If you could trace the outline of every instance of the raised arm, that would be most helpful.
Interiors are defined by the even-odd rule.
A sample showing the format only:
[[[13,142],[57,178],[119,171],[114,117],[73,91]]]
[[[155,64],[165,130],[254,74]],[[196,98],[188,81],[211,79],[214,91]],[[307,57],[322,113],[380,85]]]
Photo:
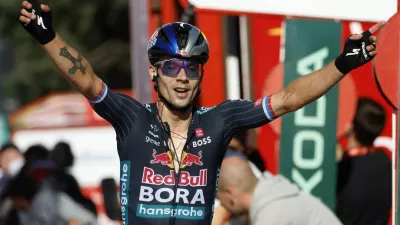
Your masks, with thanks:
[[[334,61],[330,63],[323,68],[308,75],[299,78],[295,80],[279,92],[271,96],[271,107],[277,118],[278,117],[284,115],[286,113],[295,111],[316,100],[327,92],[337,83],[342,79],[344,75],[348,73],[352,70],[359,67],[372,60],[376,54],[375,45],[376,37],[370,35],[380,29],[386,23],[380,22],[371,27],[370,29],[362,34],[351,35],[346,41],[343,53]]]
[[[75,50],[69,46],[57,35],[54,40],[42,46],[42,47],[54,63],[60,72],[72,85],[76,87],[78,91],[87,97],[87,98],[92,99],[96,97],[102,89],[102,82],[95,74],[87,60],[82,56]]]
[[[52,28],[52,13],[49,6],[40,4],[38,0],[29,0],[22,3],[21,15],[19,19],[24,29],[28,31],[41,45],[44,50],[54,63],[62,75],[81,93],[88,99],[96,113],[109,122],[115,129],[118,141],[122,141],[128,135],[132,128],[140,111],[143,107],[141,104],[132,98],[123,94],[114,92],[108,89],[107,85],[103,83],[101,79],[97,77],[86,59],[75,50],[66,44],[56,33]]]
[[[343,52],[335,61],[330,63],[323,68],[308,75],[299,78],[295,80],[279,92],[275,94],[254,101],[238,100],[228,100],[217,106],[217,110],[220,112],[224,127],[225,147],[229,143],[233,134],[243,129],[249,129],[262,126],[287,113],[295,111],[316,100],[327,92],[347,74],[352,70],[363,65],[371,60],[376,55],[375,44],[376,38],[371,34],[379,29],[386,23],[382,22],[375,25],[362,34],[352,35],[347,40]]]
[[[279,92],[271,96],[271,106],[277,117],[281,116],[289,112],[295,111],[312,102],[316,100],[327,92],[338,82],[343,78],[343,74],[337,69],[333,61],[326,66],[321,69],[310,74],[299,78],[295,80]]]
[[[54,63],[63,76],[74,86],[76,87],[78,91],[88,98],[93,100],[100,93],[103,87],[102,81],[96,76],[86,59],[75,50],[66,44],[55,32],[52,28],[52,16],[51,9],[46,5],[42,5],[36,0],[30,0],[28,1],[23,1],[20,19],[22,25],[33,37],[39,41],[45,51]]]

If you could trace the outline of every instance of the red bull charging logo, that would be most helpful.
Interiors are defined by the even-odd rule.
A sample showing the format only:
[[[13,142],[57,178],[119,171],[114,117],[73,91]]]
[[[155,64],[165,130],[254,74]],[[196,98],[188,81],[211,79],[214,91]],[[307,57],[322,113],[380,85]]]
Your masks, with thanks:
[[[201,162],[202,156],[202,151],[199,151],[197,155],[189,153],[188,153],[184,151],[182,153],[181,165],[180,166],[181,169],[186,167],[187,166],[191,166],[194,164],[200,166],[204,165],[203,164],[202,160]],[[171,151],[166,152],[158,154],[157,155],[157,151],[153,148],[153,153],[152,155],[154,159],[149,162],[152,164],[160,163],[160,164],[165,166],[166,165],[171,168],[174,168],[173,160],[173,156],[171,152]]]

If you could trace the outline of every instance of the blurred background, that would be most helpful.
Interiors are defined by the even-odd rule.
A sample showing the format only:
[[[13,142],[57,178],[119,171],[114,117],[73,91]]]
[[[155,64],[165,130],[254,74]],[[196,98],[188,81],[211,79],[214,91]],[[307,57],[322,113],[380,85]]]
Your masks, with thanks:
[[[372,0],[322,0],[287,0],[278,2],[267,0],[249,0],[245,1],[227,0],[119,0],[115,1],[99,0],[93,1],[60,0],[42,2],[50,5],[53,10],[53,26],[68,44],[79,51],[91,64],[94,70],[112,89],[126,93],[144,103],[158,99],[148,78],[147,40],[157,27],[169,22],[182,21],[198,26],[205,34],[210,45],[210,59],[206,66],[199,104],[207,107],[215,105],[226,99],[244,99],[255,100],[274,93],[296,78],[322,68],[340,54],[344,41],[350,34],[362,32],[378,21],[390,19],[399,9],[399,0],[385,0],[378,4]],[[23,153],[36,144],[42,146],[49,151],[43,158],[50,157],[51,153],[61,141],[69,145],[74,159],[68,171],[75,177],[83,196],[95,204],[100,224],[118,224],[118,216],[114,216],[110,205],[107,213],[104,204],[103,190],[113,190],[113,181],[118,191],[119,164],[113,128],[93,111],[86,99],[79,94],[59,74],[38,43],[21,28],[18,19],[21,1],[11,0],[1,0],[0,8],[0,145],[11,141]],[[247,153],[259,166],[275,174],[281,173],[304,190],[319,198],[332,209],[335,209],[336,162],[336,144],[351,124],[359,98],[366,97],[380,104],[387,114],[384,129],[374,143],[391,159],[396,147],[392,130],[393,105],[397,107],[398,55],[399,43],[387,38],[387,58],[397,59],[389,67],[386,60],[376,61],[349,73],[343,81],[315,103],[259,129],[251,130],[245,138]],[[397,66],[397,73],[383,70],[379,78],[383,91],[377,85],[374,69]],[[302,139],[297,135],[302,132],[312,133],[311,137]]]

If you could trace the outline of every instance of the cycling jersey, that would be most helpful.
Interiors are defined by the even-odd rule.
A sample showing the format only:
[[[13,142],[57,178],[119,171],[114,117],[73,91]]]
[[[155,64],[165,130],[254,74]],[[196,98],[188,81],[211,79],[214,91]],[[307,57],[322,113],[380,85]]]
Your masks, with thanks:
[[[102,117],[111,123],[116,132],[118,153],[120,158],[120,196],[123,224],[140,225],[150,224],[161,225],[205,225],[211,224],[220,166],[232,136],[240,130],[254,128],[266,124],[275,118],[274,114],[270,106],[270,98],[266,97],[257,101],[237,100],[228,100],[214,107],[193,107],[193,113],[192,120],[189,126],[187,140],[183,150],[179,172],[175,172],[172,155],[168,145],[169,131],[159,119],[156,103],[142,104],[128,96],[110,91],[104,83],[103,89],[96,99],[89,100],[93,105],[94,110]]]

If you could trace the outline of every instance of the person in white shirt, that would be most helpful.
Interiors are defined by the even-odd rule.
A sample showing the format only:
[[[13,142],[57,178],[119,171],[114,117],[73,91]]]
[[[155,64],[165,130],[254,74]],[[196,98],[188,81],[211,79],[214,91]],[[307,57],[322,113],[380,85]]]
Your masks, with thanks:
[[[238,216],[248,214],[251,225],[260,225],[264,224],[279,225],[284,225],[288,224],[295,225],[327,225],[338,225],[342,224],[332,211],[317,198],[307,193],[300,190],[297,185],[290,182],[284,177],[280,175],[273,175],[266,171],[258,178],[253,172],[247,161],[235,156],[224,159],[221,168],[217,196],[223,206],[234,216]]]

